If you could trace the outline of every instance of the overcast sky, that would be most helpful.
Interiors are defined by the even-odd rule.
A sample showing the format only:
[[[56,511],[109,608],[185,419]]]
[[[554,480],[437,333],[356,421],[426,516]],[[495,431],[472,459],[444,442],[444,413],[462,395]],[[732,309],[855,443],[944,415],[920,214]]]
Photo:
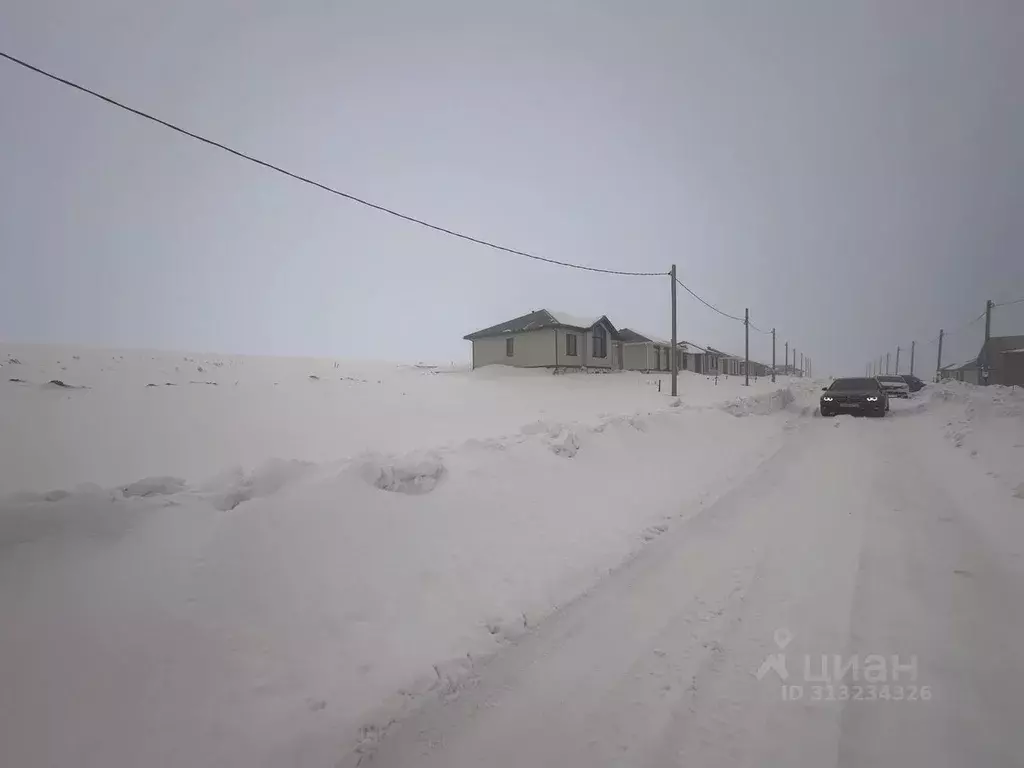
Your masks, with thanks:
[[[357,195],[467,233],[549,257],[614,269],[662,271],[677,262],[681,279],[721,308],[779,332],[779,360],[784,340],[816,359],[816,373],[861,373],[868,358],[918,339],[918,365],[934,366],[933,336],[978,316],[986,301],[1024,298],[1024,3],[1014,0],[652,2],[435,0],[431,2],[8,0],[0,13],[0,49],[208,136]],[[669,278],[612,277],[549,266],[459,241],[293,182],[0,60],[0,339],[234,352],[416,360],[468,360],[467,333],[540,307],[607,316],[617,325],[669,335]],[[743,354],[743,327],[707,310],[680,291],[679,337]],[[977,353],[981,323],[949,339],[945,361]],[[1023,303],[995,310],[994,333],[1024,333]],[[752,357],[770,360],[770,337],[752,335]]]

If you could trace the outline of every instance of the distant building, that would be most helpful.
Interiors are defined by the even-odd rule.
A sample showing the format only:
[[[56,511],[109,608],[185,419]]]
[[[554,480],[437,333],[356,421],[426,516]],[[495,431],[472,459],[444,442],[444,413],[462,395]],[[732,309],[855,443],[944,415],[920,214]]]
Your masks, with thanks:
[[[1014,385],[1024,386],[1024,334],[1014,336],[991,337],[982,347],[977,357],[962,364],[945,366],[939,372],[939,379],[952,379],[975,384]]]
[[[1021,369],[1021,352],[1024,348],[1024,335],[992,337],[983,345],[975,362],[980,383],[1024,386],[1024,376]],[[987,369],[988,374],[987,381],[984,374]]]

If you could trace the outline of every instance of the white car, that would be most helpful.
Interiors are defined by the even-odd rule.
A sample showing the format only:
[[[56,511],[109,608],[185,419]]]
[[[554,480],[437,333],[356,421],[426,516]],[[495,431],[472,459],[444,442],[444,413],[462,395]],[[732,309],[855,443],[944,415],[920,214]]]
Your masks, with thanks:
[[[909,398],[910,394],[910,390],[909,385],[902,376],[890,375],[884,375],[876,377],[877,379],[889,397],[905,398]]]

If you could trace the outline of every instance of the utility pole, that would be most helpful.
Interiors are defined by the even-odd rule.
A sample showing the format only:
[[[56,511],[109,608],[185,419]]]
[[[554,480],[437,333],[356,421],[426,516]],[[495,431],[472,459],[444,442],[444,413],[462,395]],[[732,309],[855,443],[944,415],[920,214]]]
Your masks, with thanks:
[[[895,375],[899,375],[900,348],[898,345],[896,350],[895,369]]]
[[[890,353],[887,352],[885,355],[885,375],[889,375],[889,371]]]
[[[794,346],[793,353],[793,363],[792,361],[794,375],[798,375],[797,370],[797,350]]]
[[[992,300],[986,300],[985,323],[985,343],[983,346],[979,361],[981,368],[980,382],[984,385],[988,385],[988,376],[986,374],[989,368],[988,355],[988,345],[991,335],[991,314],[993,306]]]
[[[672,346],[671,369],[671,394],[674,398],[678,396],[677,380],[678,378],[678,360],[679,352],[677,338],[677,294],[676,265],[672,264],[670,273],[671,285],[672,311],[671,310],[672,324],[671,342]]]
[[[789,346],[788,341],[785,344],[785,368],[787,376],[791,376],[791,372],[789,368]]]
[[[745,386],[749,386],[749,307],[745,311]]]
[[[942,358],[942,350],[944,334],[944,330],[940,329],[938,340],[938,354],[936,374],[936,382],[940,377],[940,373],[942,366],[941,362]]]
[[[802,378],[804,375],[804,355],[802,352],[800,355],[800,377]]]
[[[774,327],[772,330],[772,338],[773,342],[772,347],[772,383],[776,383],[776,330]]]
[[[912,377],[914,373],[914,369],[915,349],[916,341],[912,341],[911,347],[910,370],[910,374]]]
[[[884,358],[880,355],[878,363],[877,373],[876,376],[878,375],[882,375],[883,366],[883,362]]]

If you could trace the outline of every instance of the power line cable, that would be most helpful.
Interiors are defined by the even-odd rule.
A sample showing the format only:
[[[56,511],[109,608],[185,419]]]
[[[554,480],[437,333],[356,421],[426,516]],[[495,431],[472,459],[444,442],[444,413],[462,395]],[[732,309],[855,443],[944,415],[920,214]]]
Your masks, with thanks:
[[[998,303],[993,304],[993,307],[997,307],[1006,306],[1010,305],[1024,302],[1024,297],[1009,301]]]
[[[693,291],[680,280],[675,278],[677,283],[692,296],[706,306],[719,314],[742,323],[746,321],[742,318],[727,313],[719,309],[705,300]]]
[[[373,209],[442,233],[500,251],[555,265],[598,273],[628,276],[665,276],[667,272],[646,272],[606,269],[567,262],[544,257],[491,242],[455,231],[400,212],[341,191],[247,154],[223,144],[187,130],[176,125],[35,66],[0,50],[0,57],[29,70],[121,109],[158,124],[178,133],[314,187]]]
[[[965,330],[971,326],[975,323],[981,320],[985,317],[986,313],[984,312],[980,314],[980,315],[956,329],[952,331],[945,333],[945,336],[948,336],[959,333]]]

